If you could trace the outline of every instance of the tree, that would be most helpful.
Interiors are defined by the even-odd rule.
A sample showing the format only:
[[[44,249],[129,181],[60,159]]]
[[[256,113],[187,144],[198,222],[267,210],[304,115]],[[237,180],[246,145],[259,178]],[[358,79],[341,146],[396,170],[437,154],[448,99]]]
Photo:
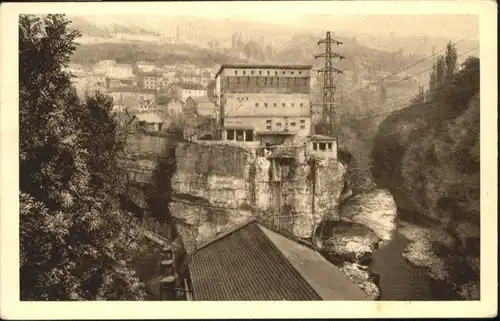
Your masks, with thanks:
[[[446,69],[445,74],[445,78],[447,83],[451,83],[453,81],[453,77],[456,71],[457,65],[457,52],[455,46],[451,44],[451,42],[450,41],[447,45],[445,56],[445,65]]]
[[[118,170],[119,151],[121,147],[117,134],[117,125],[111,114],[111,102],[99,95],[80,101],[70,83],[69,75],[63,71],[76,47],[75,41],[80,32],[69,28],[70,21],[63,15],[48,15],[44,17],[21,14],[19,23],[20,167],[20,284],[22,300],[102,300],[143,299],[144,287],[127,266],[131,253],[137,246],[138,231],[134,229],[130,218],[119,210],[117,197],[121,189],[121,175]]]

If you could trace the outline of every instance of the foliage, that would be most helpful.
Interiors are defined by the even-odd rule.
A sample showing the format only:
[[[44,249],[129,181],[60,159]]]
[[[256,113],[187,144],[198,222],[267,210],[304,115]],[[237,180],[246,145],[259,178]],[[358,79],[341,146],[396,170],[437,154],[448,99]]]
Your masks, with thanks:
[[[412,212],[416,220],[423,216],[430,217],[461,241],[461,247],[451,249],[452,256],[447,258],[447,268],[453,283],[460,285],[476,282],[478,276],[477,271],[459,275],[453,272],[457,270],[465,271],[463,259],[473,262],[478,258],[480,204],[479,200],[480,182],[479,131],[479,58],[469,57],[459,70],[450,75],[454,68],[455,50],[448,49],[447,58],[439,57],[430,78],[438,84],[436,93],[428,102],[416,101],[410,108],[393,113],[382,123],[375,138],[372,154],[373,162],[372,172],[378,186],[390,189],[400,210]]]
[[[69,22],[64,15],[49,15],[42,17],[21,14],[19,23],[20,149],[20,206],[21,300],[126,300],[141,299],[144,295],[143,286],[127,267],[138,238],[138,233],[131,218],[120,211],[117,206],[117,197],[121,190],[121,177],[117,165],[121,145],[117,137],[117,125],[111,115],[111,102],[102,96],[88,97],[85,102],[79,100],[67,74],[62,70],[69,62],[79,33],[68,28]]]

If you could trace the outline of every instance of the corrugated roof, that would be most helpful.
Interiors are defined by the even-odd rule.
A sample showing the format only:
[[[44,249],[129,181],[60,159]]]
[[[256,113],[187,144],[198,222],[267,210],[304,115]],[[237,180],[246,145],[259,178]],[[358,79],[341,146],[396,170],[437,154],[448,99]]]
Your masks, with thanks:
[[[148,123],[162,123],[164,122],[160,116],[158,114],[154,113],[139,113],[134,115],[135,119],[136,118],[140,121],[144,121]]]
[[[292,300],[296,301],[305,300],[321,300],[321,298],[270,240],[256,223],[253,222],[209,244],[195,252],[189,264],[195,300],[226,301],[243,301]]]

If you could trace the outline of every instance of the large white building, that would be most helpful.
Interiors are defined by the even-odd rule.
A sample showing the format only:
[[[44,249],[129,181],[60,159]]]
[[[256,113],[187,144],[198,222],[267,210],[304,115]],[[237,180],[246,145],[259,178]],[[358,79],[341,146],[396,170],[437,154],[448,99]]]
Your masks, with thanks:
[[[279,144],[304,141],[311,133],[311,108],[310,85],[312,66],[308,65],[222,65],[216,75],[216,88],[217,104],[219,108],[219,123],[220,137],[224,140],[258,141],[262,143]]]

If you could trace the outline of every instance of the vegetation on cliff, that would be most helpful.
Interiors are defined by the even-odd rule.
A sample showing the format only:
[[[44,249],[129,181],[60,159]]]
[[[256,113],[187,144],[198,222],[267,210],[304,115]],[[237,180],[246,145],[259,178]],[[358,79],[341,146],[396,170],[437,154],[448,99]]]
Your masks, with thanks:
[[[117,201],[123,187],[118,165],[122,145],[118,138],[117,125],[111,115],[112,103],[105,96],[97,95],[80,102],[71,84],[69,75],[61,70],[69,63],[79,32],[68,28],[69,21],[62,15],[49,15],[43,18],[30,15],[21,15],[19,23],[19,92],[20,206],[20,278],[21,300],[135,300],[144,298],[144,288],[127,265],[131,258],[131,253],[137,246],[138,231],[134,229],[132,219],[119,210]]]
[[[393,195],[400,210],[410,213],[418,213],[405,216],[405,220],[410,219],[422,225],[423,218],[431,219],[426,224],[444,229],[458,241],[453,244],[444,244],[430,237],[430,245],[425,247],[427,252],[430,246],[432,250],[441,260],[443,278],[459,291],[464,287],[468,289],[465,298],[476,298],[479,294],[477,289],[479,277],[479,204],[480,198],[479,111],[479,58],[469,57],[458,69],[456,65],[456,53],[453,46],[449,45],[445,56],[439,57],[431,74],[429,88],[426,93],[421,89],[409,108],[395,112],[383,121],[374,140],[372,174],[378,186],[389,189]],[[473,282],[477,291],[469,291]]]

